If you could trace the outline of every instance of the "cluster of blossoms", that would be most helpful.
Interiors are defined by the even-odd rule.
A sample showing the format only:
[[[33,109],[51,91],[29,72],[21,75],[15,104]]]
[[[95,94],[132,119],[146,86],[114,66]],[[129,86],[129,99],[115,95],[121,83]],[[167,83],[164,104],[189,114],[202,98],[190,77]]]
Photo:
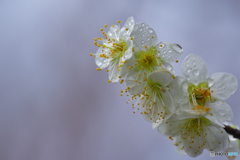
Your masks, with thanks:
[[[174,70],[170,63],[177,62],[183,52],[181,46],[175,43],[159,42],[155,31],[146,24],[141,22],[135,24],[134,17],[129,17],[121,29],[119,20],[117,25],[112,25],[110,28],[106,25],[104,26],[110,30],[106,33],[103,28],[100,29],[106,38],[95,38],[94,44],[99,47],[95,54],[89,53],[94,56],[98,71],[108,67],[109,78],[108,82],[118,82],[126,84],[126,89],[121,91],[121,96],[125,93],[132,96],[127,103],[134,101],[131,108],[135,108],[134,113],[141,108],[140,112],[146,121],[152,122],[153,128],[158,130],[162,134],[168,136],[172,141],[175,137],[174,145],[178,153],[183,154],[187,154],[192,157],[196,157],[202,153],[204,148],[210,151],[223,151],[228,148],[230,143],[228,135],[224,129],[224,122],[232,120],[233,116],[231,108],[224,101],[237,90],[238,84],[236,79],[233,75],[226,73],[218,73],[214,74],[209,77],[207,67],[202,58],[197,55],[192,54],[187,56],[183,62],[182,67],[182,72],[183,76],[174,76]]]

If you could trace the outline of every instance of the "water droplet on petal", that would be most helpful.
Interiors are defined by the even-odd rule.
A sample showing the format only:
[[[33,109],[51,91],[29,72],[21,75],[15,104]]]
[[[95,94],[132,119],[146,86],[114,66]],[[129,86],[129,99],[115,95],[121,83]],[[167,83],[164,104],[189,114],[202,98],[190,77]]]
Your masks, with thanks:
[[[145,26],[144,22],[143,24],[142,22],[141,26]]]
[[[174,50],[179,53],[183,53],[181,52],[183,51],[181,46],[177,44],[171,44],[170,47]]]
[[[214,84],[214,80],[212,79],[208,79],[208,86],[210,87]]]
[[[188,82],[186,80],[182,85],[182,90],[184,94],[188,89]]]
[[[190,73],[191,72],[191,68],[188,68],[187,71],[187,73]]]
[[[149,33],[153,33],[153,29],[149,28],[148,31]]]
[[[190,80],[190,76],[188,75],[186,75],[186,79],[189,81]]]
[[[194,75],[197,76],[199,76],[199,70],[198,69],[194,71]]]
[[[97,66],[101,66],[102,64],[103,63],[99,60],[96,61]]]
[[[139,30],[141,33],[143,29],[142,30],[142,26]]]

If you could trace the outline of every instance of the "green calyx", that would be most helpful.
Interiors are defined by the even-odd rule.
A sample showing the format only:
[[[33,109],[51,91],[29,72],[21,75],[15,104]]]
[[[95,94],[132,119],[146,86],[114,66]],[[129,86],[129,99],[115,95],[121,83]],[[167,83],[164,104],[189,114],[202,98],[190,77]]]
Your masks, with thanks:
[[[164,62],[163,60],[158,57],[156,57],[157,51],[156,47],[154,46],[152,46],[145,51],[139,51],[134,53],[135,58],[136,58],[138,63],[137,66],[138,69],[144,69],[150,72],[154,71],[155,70],[155,66],[159,65],[159,64]]]

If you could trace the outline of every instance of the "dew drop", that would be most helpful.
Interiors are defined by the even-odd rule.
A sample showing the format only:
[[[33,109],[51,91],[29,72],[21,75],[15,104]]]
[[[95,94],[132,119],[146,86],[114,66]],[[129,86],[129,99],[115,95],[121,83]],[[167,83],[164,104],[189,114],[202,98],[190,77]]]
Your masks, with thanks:
[[[139,30],[141,33],[143,29],[142,30],[142,26]]]
[[[179,53],[183,53],[181,52],[183,51],[181,46],[177,44],[171,44],[170,47],[174,50]]]
[[[199,70],[195,70],[194,73],[195,76],[199,76]]]
[[[208,79],[208,86],[210,87],[214,84],[214,80],[212,79]]]
[[[184,83],[183,81],[182,88],[183,93],[187,91],[188,89],[188,82],[186,80]]]
[[[97,66],[101,66],[102,64],[103,63],[99,60],[97,60],[96,63]]]
[[[188,75],[186,75],[186,79],[189,81],[190,80],[190,76]]]
[[[166,65],[166,68],[168,71],[172,71],[172,66],[168,65]]]
[[[151,28],[149,29],[148,30],[149,33],[153,33],[153,31]]]
[[[191,68],[188,68],[187,71],[187,73],[190,73],[191,72]]]
[[[144,22],[143,24],[142,22],[141,26],[145,26]]]

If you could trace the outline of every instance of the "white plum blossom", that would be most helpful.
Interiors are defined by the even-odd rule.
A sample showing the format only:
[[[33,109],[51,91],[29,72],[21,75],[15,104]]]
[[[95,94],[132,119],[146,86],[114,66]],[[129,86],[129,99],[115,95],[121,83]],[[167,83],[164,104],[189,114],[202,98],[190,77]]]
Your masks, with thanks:
[[[131,36],[133,39],[133,45],[132,52],[133,50],[133,55],[130,62],[129,69],[126,80],[126,84],[128,88],[128,92],[132,95],[138,95],[142,93],[147,83],[147,78],[148,74],[156,70],[167,70],[174,74],[173,68],[170,64],[170,62],[178,61],[178,59],[182,54],[183,51],[180,45],[171,43],[162,42],[158,43],[158,39],[156,34],[154,30],[144,23],[138,23],[134,25],[134,29],[131,34]]]
[[[141,113],[146,121],[153,122],[159,121],[160,120],[169,118],[173,113],[175,110],[173,103],[172,97],[167,87],[169,84],[173,79],[172,75],[170,72],[166,71],[162,71],[158,70],[153,72],[148,75],[148,79],[146,87],[144,87],[144,92],[139,96],[139,100],[134,104],[141,105]]]
[[[179,154],[186,155],[186,154],[192,157],[196,157],[202,153],[204,149],[217,152],[220,151],[224,151],[229,145],[229,140],[228,135],[224,129],[223,128],[223,127],[215,123],[204,117],[196,118],[192,118],[180,119],[177,114],[173,114],[169,119],[165,120],[164,119],[158,127],[157,126],[158,131],[164,135],[168,136],[172,140],[174,139],[171,137],[175,137],[175,142],[172,144],[175,145],[176,149]]]
[[[184,77],[177,76],[169,86],[171,93],[173,97],[175,106],[177,106],[182,113],[177,116],[184,118],[200,118],[203,116],[223,126],[222,122],[229,121],[233,118],[233,114],[230,107],[227,103],[223,102],[228,98],[237,90],[238,84],[236,79],[233,75],[226,73],[216,73],[212,75],[208,78],[208,70],[206,65],[202,58],[197,55],[191,54],[184,59],[182,66],[182,73]]]
[[[225,101],[238,89],[238,83],[235,77],[228,73],[217,73],[213,74],[209,77],[207,66],[202,58],[197,55],[192,54],[187,56],[183,62],[182,67],[182,72],[183,76],[174,77],[174,70],[170,63],[177,62],[183,52],[182,46],[174,43],[159,42],[155,31],[146,24],[142,22],[135,24],[134,17],[129,17],[121,29],[119,20],[117,25],[103,26],[110,30],[105,32],[103,28],[100,29],[105,38],[95,38],[94,44],[99,47],[95,54],[90,53],[90,56],[94,55],[98,71],[108,67],[107,71],[109,75],[109,82],[119,82],[122,84],[125,80],[127,88],[121,91],[121,97],[125,93],[132,96],[128,101],[137,100],[132,104],[135,109],[133,113],[140,109],[144,119],[152,123],[153,129],[157,129],[162,134],[168,136],[171,140],[175,139],[174,145],[176,150],[179,154],[195,157],[200,155],[204,149],[217,152],[221,151],[234,152],[240,153],[240,141],[227,134],[224,128],[224,123],[233,119],[233,113],[229,105]],[[233,159],[236,157],[227,157]],[[126,79],[120,79],[126,77]]]
[[[109,66],[107,72],[109,72],[109,83],[110,81],[114,82],[118,82],[121,77],[123,77],[126,69],[125,65],[126,61],[132,57],[132,50],[133,44],[132,39],[130,35],[133,30],[135,22],[133,17],[129,17],[126,22],[124,26],[120,29],[120,25],[112,25],[107,33],[101,29],[102,30],[105,37],[105,39],[101,38],[95,38],[95,45],[99,47],[99,48],[96,54],[94,55],[96,64],[99,68],[96,69],[100,70]],[[101,41],[102,43],[103,44],[98,44],[97,41]],[[120,23],[120,21],[117,22]],[[107,27],[107,25],[104,26]]]

